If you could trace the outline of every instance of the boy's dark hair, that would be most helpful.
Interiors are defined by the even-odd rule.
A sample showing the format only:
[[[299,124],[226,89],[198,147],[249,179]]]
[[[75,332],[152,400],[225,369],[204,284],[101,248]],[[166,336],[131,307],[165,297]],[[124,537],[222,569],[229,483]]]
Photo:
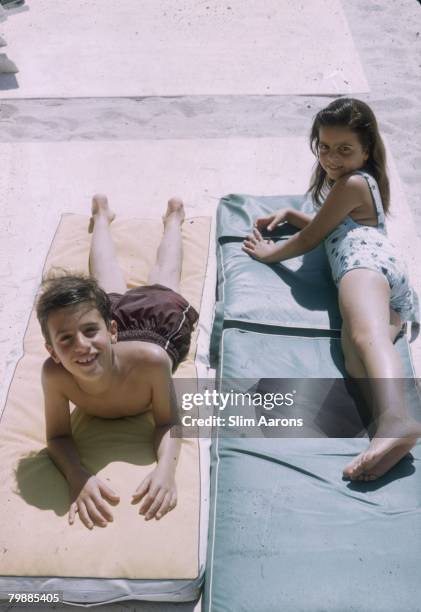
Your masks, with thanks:
[[[64,307],[77,305],[88,302],[92,304],[99,312],[108,328],[112,318],[111,304],[108,296],[94,278],[78,274],[65,273],[58,276],[48,276],[43,279],[38,296],[36,306],[37,317],[40,324],[43,335],[46,341],[51,345],[51,340],[48,329],[48,318],[51,313]]]
[[[368,153],[368,158],[364,167],[377,181],[385,213],[388,213],[390,201],[390,190],[386,167],[386,156],[384,144],[378,129],[376,118],[370,107],[365,103],[357,99],[344,97],[332,101],[328,106],[317,113],[314,120],[310,136],[310,146],[313,153],[318,157],[319,137],[320,128],[325,126],[346,127],[355,132],[362,146]],[[318,162],[312,176],[309,190],[318,205],[322,204],[319,199],[326,177],[326,173]]]

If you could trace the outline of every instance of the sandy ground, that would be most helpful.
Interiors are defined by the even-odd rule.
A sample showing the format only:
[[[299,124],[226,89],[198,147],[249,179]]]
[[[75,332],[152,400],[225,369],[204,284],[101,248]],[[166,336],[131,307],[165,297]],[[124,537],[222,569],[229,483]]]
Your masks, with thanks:
[[[185,138],[189,139],[226,137],[307,136],[312,116],[334,96],[206,96],[156,97],[133,99],[111,98],[102,99],[12,100],[0,104],[0,142],[24,141],[109,140]],[[374,109],[382,131],[388,137],[409,204],[421,237],[421,204],[420,197],[421,177],[417,169],[421,164],[421,125],[419,119],[421,92],[421,8],[416,0],[391,0],[383,3],[363,0],[353,0],[341,3],[370,85],[370,93],[362,96]]]
[[[328,103],[334,96],[189,96],[173,97],[31,100],[8,100],[2,103],[0,91],[0,142],[51,141],[182,139],[245,137],[251,138],[297,136],[307,137],[312,118],[319,109]],[[370,104],[377,115],[382,132],[387,136],[412,214],[417,233],[421,238],[421,175],[418,169],[421,165],[421,131],[420,112],[421,86],[420,74],[421,62],[421,7],[417,0],[389,0],[385,2],[350,0],[342,3],[354,41],[364,67],[371,92],[361,97]],[[132,604],[107,605],[106,610],[132,610],[169,612],[192,610],[194,605]]]

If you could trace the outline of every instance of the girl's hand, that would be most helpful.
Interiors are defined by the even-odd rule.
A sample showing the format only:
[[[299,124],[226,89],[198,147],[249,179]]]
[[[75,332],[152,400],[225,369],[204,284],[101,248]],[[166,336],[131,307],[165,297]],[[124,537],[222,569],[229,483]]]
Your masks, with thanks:
[[[244,240],[242,250],[258,261],[265,263],[276,263],[276,248],[275,243],[271,240],[265,240],[258,229],[254,227],[253,233]]]
[[[277,225],[286,221],[288,210],[287,208],[283,208],[267,216],[256,219],[255,224],[256,228],[261,231],[265,229],[271,231],[276,228]]]

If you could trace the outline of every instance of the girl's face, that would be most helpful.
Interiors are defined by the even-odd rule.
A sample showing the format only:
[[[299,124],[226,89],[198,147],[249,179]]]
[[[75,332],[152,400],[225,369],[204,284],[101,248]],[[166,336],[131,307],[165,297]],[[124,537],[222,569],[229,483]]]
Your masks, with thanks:
[[[346,127],[322,126],[319,132],[319,144],[318,151],[319,163],[326,172],[329,179],[336,181],[342,176],[363,167],[368,158],[368,152],[362,146],[356,133]]]

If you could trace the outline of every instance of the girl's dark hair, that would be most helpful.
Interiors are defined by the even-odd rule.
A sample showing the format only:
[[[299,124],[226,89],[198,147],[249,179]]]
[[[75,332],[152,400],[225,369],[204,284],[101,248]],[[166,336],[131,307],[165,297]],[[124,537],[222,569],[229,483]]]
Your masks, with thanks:
[[[331,102],[328,106],[317,113],[314,120],[310,136],[310,146],[313,153],[318,157],[319,139],[320,128],[325,126],[346,127],[355,132],[364,150],[368,152],[368,158],[364,167],[377,181],[385,213],[389,211],[390,199],[390,190],[386,167],[386,156],[384,144],[379,132],[377,123],[374,113],[367,104],[359,100],[351,98],[339,98]],[[320,205],[320,194],[327,175],[318,161],[311,178],[309,190],[315,202]]]
[[[59,276],[55,276],[49,275],[43,279],[38,296],[36,306],[37,317],[40,324],[43,335],[46,341],[51,345],[51,340],[48,329],[48,318],[51,313],[64,307],[77,305],[88,302],[92,304],[99,312],[108,328],[112,318],[111,304],[108,296],[94,278],[65,272]]]

